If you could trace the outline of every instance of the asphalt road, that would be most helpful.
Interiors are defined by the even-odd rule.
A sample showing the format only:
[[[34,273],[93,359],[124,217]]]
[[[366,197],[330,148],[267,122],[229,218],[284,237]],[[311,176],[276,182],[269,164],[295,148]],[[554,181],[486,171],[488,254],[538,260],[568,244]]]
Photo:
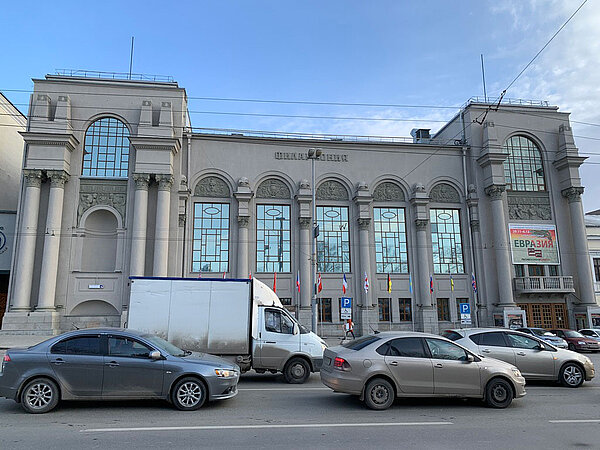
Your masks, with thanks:
[[[64,402],[53,412],[43,415],[28,415],[13,401],[0,399],[0,449],[135,448],[245,448],[326,448],[330,449],[377,448],[477,449],[538,448],[600,447],[600,380],[596,379],[577,389],[563,388],[550,383],[528,383],[526,398],[515,400],[507,410],[488,409],[478,401],[454,399],[400,399],[390,410],[379,412],[367,410],[356,398],[332,392],[321,384],[318,374],[312,376],[308,383],[297,386],[285,384],[281,375],[258,375],[251,373],[242,377],[238,397],[225,401],[212,403],[198,411],[188,413],[176,411],[164,402]],[[600,355],[590,355],[599,371]]]

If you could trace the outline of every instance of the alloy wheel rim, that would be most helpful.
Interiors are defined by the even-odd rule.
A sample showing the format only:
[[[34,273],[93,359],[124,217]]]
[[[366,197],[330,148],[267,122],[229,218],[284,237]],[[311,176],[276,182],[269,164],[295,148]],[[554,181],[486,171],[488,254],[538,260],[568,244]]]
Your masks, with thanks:
[[[575,366],[569,366],[564,370],[564,374],[563,376],[568,385],[574,385],[572,386],[579,384],[582,378],[582,374],[579,368]]]
[[[46,407],[52,400],[53,395],[52,388],[48,384],[42,383],[37,383],[29,388],[26,394],[26,399],[27,403],[31,408],[36,409],[40,409]]]
[[[492,391],[492,395],[495,401],[500,402],[504,402],[507,398],[508,394],[506,388],[502,385],[495,385]]]
[[[199,403],[202,397],[202,391],[200,387],[197,383],[188,382],[185,383],[178,389],[177,396],[179,403],[187,407],[194,406]]]
[[[377,385],[372,388],[370,396],[374,403],[378,404],[382,404],[386,403],[389,397],[389,392],[387,388],[383,385]]]

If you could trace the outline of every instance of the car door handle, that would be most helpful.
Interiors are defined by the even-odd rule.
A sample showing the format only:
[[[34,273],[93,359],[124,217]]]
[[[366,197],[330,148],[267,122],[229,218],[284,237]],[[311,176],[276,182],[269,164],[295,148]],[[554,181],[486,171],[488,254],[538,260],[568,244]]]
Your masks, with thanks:
[[[439,368],[443,368],[443,364],[439,363],[436,363],[435,365],[434,363],[434,367]]]
[[[58,358],[56,359],[50,362],[52,362],[52,364],[59,365],[64,364],[65,362],[62,358]]]
[[[391,364],[390,365],[394,366],[398,366],[398,362],[397,361],[393,361],[389,363]]]
[[[482,352],[485,353],[489,353],[492,352],[488,349],[483,349]]]
[[[526,353],[524,352],[517,352],[517,355],[522,356],[526,356]]]
[[[265,343],[270,344],[276,344],[276,341],[265,341]]]
[[[120,366],[118,365],[120,364],[115,361],[111,361],[105,364],[110,367],[115,367]]]

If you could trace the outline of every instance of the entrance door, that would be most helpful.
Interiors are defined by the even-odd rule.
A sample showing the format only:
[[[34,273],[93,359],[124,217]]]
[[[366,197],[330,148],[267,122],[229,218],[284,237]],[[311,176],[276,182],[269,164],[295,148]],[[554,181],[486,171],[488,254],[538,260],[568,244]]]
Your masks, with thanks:
[[[525,304],[517,304],[520,308],[526,311],[527,324],[530,327],[549,329],[556,328],[568,328],[568,320],[566,304],[562,303],[529,303]]]

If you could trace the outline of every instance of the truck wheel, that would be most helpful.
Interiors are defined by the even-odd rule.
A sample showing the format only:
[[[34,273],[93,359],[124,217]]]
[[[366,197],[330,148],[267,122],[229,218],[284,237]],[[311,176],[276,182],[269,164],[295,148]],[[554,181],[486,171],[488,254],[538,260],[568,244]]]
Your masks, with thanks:
[[[292,384],[301,384],[305,382],[308,378],[310,374],[310,368],[308,364],[305,359],[299,358],[292,358],[286,365],[283,372],[286,382]]]
[[[188,377],[180,380],[173,388],[171,392],[171,401],[176,408],[183,411],[193,411],[199,409],[206,402],[207,392],[203,382],[196,378]]]
[[[29,413],[38,414],[49,412],[56,407],[59,401],[59,391],[57,385],[52,381],[46,378],[38,378],[29,382],[23,389],[21,393],[21,403],[23,408]]]

